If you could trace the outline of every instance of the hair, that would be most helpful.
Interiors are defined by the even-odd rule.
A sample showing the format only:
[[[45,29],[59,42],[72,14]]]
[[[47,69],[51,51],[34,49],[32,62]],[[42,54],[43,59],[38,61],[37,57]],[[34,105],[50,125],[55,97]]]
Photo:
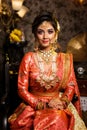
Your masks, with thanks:
[[[51,12],[46,11],[42,11],[42,13],[41,13],[35,17],[35,18],[32,24],[32,34],[33,32],[35,36],[36,34],[36,32],[39,25],[43,23],[41,22],[47,21],[51,23],[55,30],[55,31],[59,31],[59,24],[57,20],[53,15]]]
[[[40,12],[40,14],[36,16],[32,24],[32,32],[36,37],[37,29],[39,26],[40,25],[45,21],[50,22],[54,29],[57,34],[60,30],[60,26],[57,19],[55,18],[52,12],[47,11],[44,11]],[[60,45],[56,42],[58,41],[55,41],[55,44],[54,42],[52,46],[54,50],[60,51],[61,49]],[[35,43],[34,51],[37,51],[39,47],[37,40]],[[56,38],[55,40],[57,40]]]

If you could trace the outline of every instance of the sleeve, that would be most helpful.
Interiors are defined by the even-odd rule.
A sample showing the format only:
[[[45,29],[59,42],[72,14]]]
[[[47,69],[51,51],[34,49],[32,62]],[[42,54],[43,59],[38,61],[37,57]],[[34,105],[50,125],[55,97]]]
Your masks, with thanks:
[[[38,99],[28,91],[29,89],[29,72],[30,68],[31,58],[32,58],[31,53],[28,53],[27,55],[26,53],[22,60],[19,68],[18,79],[18,93],[21,98],[28,104],[32,106],[31,107],[35,108],[38,101]]]
[[[80,94],[76,79],[74,70],[73,61],[73,57],[71,53],[70,56],[70,69],[68,77],[68,81],[67,81],[65,90],[62,96],[62,99],[67,101],[68,104],[71,100],[72,102],[75,95],[77,98],[78,99],[74,102],[73,103],[77,110],[80,115],[81,115],[81,109],[80,105],[81,107],[80,102]]]

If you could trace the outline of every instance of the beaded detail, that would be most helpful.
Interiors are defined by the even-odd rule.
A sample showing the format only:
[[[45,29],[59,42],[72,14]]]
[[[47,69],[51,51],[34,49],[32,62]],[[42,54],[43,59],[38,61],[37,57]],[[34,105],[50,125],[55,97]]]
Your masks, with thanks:
[[[40,70],[40,74],[38,76],[36,80],[38,81],[36,82],[39,82],[41,86],[42,87],[43,87],[47,90],[52,88],[57,84],[55,83],[59,82],[59,79],[56,73],[57,71],[56,57],[56,55],[53,55],[51,58],[51,65],[52,63],[50,70],[49,69],[50,73],[49,75],[48,75],[45,68],[45,64],[43,60],[39,55],[39,53],[37,53],[38,66]]]

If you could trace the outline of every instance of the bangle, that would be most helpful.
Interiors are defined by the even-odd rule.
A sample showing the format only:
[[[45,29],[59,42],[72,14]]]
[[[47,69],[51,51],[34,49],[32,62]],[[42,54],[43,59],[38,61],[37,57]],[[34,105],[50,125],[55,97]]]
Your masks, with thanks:
[[[44,105],[42,101],[39,101],[36,106],[36,110],[39,110],[44,109]]]
[[[67,96],[63,97],[60,99],[63,101],[68,105],[70,102],[67,97]]]

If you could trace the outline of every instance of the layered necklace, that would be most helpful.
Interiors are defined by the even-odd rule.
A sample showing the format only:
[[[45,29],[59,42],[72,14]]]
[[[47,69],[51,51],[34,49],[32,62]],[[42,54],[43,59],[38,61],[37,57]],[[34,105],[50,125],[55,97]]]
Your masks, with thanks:
[[[38,76],[36,80],[40,83],[41,87],[43,87],[47,90],[54,87],[55,86],[58,81],[59,83],[59,79],[56,73],[57,72],[57,68],[56,59],[57,55],[55,51],[51,50],[50,51],[46,52],[48,51],[39,51],[37,54],[38,68],[39,66],[40,71]],[[47,72],[46,70],[46,64],[47,66],[49,62],[50,67],[49,67]]]

